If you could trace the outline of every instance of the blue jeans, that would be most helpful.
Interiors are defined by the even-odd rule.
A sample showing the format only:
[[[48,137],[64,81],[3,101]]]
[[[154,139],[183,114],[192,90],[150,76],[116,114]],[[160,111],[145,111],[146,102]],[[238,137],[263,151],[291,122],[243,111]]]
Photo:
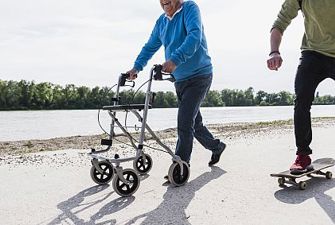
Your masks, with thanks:
[[[189,163],[192,150],[194,136],[205,148],[214,152],[219,150],[220,139],[215,139],[208,129],[203,125],[202,121],[202,117],[200,111],[200,107],[206,95],[210,88],[212,81],[212,74],[207,75],[197,76],[180,82],[176,82],[175,85],[178,101],[178,125],[177,123],[178,138],[176,148],[176,155],[180,156],[181,159]]]
[[[323,54],[313,51],[303,51],[298,68],[296,73],[295,84],[295,95],[296,93],[294,112],[294,121],[295,135],[297,150],[296,154],[310,155],[312,151],[309,146],[312,140],[311,116],[310,113],[311,106],[314,99],[315,91],[317,87],[324,79],[329,78],[335,79],[335,58],[323,55]]]

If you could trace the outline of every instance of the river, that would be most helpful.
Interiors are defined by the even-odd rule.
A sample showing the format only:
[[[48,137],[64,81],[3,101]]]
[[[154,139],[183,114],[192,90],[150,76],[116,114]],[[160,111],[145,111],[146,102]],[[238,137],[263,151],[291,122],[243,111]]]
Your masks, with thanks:
[[[50,138],[80,135],[89,135],[103,133],[98,123],[98,110],[43,110],[39,111],[0,111],[0,141],[26,140],[33,139],[46,139]],[[268,106],[266,107],[225,107],[201,108],[205,124],[214,124],[221,123],[223,124],[237,122],[257,122],[264,121],[285,120],[293,118],[293,106]],[[176,127],[176,118],[177,108],[168,108],[166,109],[153,109],[149,110],[148,119],[149,126],[154,130],[159,130],[174,127]],[[312,106],[312,117],[335,117],[335,105],[327,105],[325,106]],[[109,130],[110,119],[106,111],[100,111],[100,121],[103,128]],[[134,116],[129,113],[127,119],[127,125],[131,126],[140,125],[136,120]],[[125,113],[118,113],[118,117],[124,125],[125,120]]]

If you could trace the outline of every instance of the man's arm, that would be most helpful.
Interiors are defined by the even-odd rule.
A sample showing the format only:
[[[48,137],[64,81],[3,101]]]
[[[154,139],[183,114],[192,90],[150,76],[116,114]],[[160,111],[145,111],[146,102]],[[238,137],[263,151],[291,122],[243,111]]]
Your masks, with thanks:
[[[278,70],[282,64],[282,58],[281,58],[279,49],[281,42],[283,34],[286,29],[290,24],[293,18],[294,19],[298,14],[298,12],[300,7],[298,1],[299,0],[285,0],[285,1],[282,5],[282,7],[273,25],[271,30],[270,41],[270,45],[271,49],[269,54],[270,58],[267,61],[267,65],[270,70]]]
[[[197,5],[194,2],[186,12],[185,10],[185,26],[187,31],[187,35],[184,41],[179,48],[174,51],[171,55],[171,56],[170,60],[177,66],[181,64],[182,63],[186,62],[187,59],[193,56],[196,51],[198,50],[201,43],[203,29],[202,31],[202,24],[201,20],[200,11]]]
[[[283,33],[282,35],[282,33],[279,29],[275,28],[274,28],[271,30],[270,39],[271,52],[279,52],[280,43],[281,43]]]
[[[270,57],[267,61],[267,65],[270,70],[277,70],[282,64],[282,58],[281,58],[279,49],[282,38],[282,33],[278,28],[274,28],[271,30],[270,41],[271,50],[269,55]]]
[[[159,19],[158,19],[153,30],[149,39],[142,49],[135,61],[133,70],[135,70],[138,72],[143,70],[143,69],[147,64],[147,63],[152,57],[159,49],[161,47],[162,43],[159,37]]]

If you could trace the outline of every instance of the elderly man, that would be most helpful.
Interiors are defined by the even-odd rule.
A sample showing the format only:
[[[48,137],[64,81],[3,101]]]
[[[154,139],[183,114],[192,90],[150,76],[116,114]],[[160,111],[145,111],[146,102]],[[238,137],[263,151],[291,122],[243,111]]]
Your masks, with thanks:
[[[157,20],[149,39],[142,49],[135,62],[133,67],[129,72],[131,79],[135,79],[137,75],[163,44],[165,51],[165,61],[162,65],[164,72],[172,73],[176,79],[175,83],[175,87],[178,99],[178,139],[176,147],[176,155],[189,164],[192,150],[194,137],[207,149],[211,150],[212,154],[209,166],[216,164],[219,160],[222,153],[225,149],[226,145],[218,139],[214,138],[208,129],[202,124],[202,116],[200,112],[200,106],[210,88],[212,80],[212,68],[211,59],[208,53],[207,44],[202,23],[199,9],[196,3],[192,1],[172,0],[160,0],[161,7],[163,8],[164,12]]]
[[[294,111],[294,119],[295,137],[297,149],[296,154],[297,156],[295,161],[290,168],[292,174],[298,174],[303,173],[312,168],[310,155],[312,152],[310,146],[312,139],[312,134],[310,110],[314,97],[315,91],[320,82],[327,78],[335,79],[335,24],[333,20],[335,17],[335,0],[324,0],[320,1],[310,0],[285,0],[279,13],[277,18],[274,23],[271,32],[270,40],[271,46],[270,57],[267,61],[268,68],[271,70],[277,70],[282,65],[282,59],[279,51],[279,47],[281,42],[283,33],[291,22],[297,15],[299,10],[303,10],[304,18],[305,32],[303,38],[301,48],[301,56],[295,79],[295,91],[296,97]]]

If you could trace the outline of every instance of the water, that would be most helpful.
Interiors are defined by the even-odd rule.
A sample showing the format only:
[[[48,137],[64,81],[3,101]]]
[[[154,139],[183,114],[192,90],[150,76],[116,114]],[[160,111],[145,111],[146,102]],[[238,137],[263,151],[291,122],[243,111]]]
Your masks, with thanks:
[[[51,111],[0,111],[0,141],[39,139],[80,135],[89,135],[103,133],[98,124],[98,110],[53,110]],[[232,107],[202,108],[201,110],[205,124],[227,123],[238,122],[254,122],[280,120],[285,120],[293,118],[293,106],[277,106],[273,107]],[[176,119],[177,109],[172,108],[166,109],[153,109],[149,110],[148,119],[149,126],[154,130],[159,130],[169,128],[176,127]],[[335,105],[329,105],[327,106],[312,106],[312,117],[328,117],[335,116]],[[105,111],[101,111],[100,120],[103,128],[107,130],[109,129],[110,118]],[[127,121],[127,125],[132,125],[140,126],[140,124],[133,115],[128,114]],[[125,113],[119,113],[120,122],[124,124]]]

